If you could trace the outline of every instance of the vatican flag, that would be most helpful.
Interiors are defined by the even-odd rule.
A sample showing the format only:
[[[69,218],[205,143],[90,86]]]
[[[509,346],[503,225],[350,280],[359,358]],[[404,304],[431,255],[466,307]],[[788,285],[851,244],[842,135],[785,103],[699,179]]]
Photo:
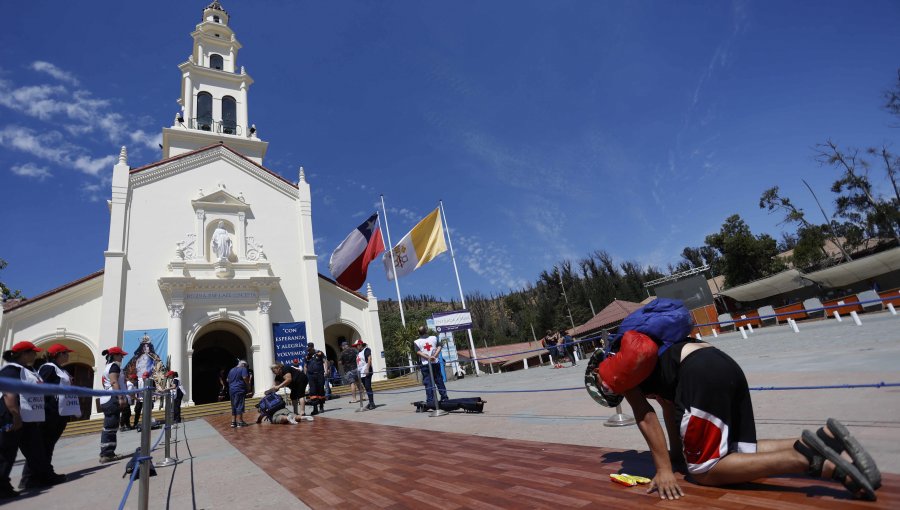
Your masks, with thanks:
[[[383,261],[388,280],[393,282],[395,275],[394,265],[397,277],[403,277],[430,261],[447,250],[444,238],[440,208],[436,209],[422,220],[394,246],[392,250],[384,254]],[[391,256],[393,252],[393,266]]]

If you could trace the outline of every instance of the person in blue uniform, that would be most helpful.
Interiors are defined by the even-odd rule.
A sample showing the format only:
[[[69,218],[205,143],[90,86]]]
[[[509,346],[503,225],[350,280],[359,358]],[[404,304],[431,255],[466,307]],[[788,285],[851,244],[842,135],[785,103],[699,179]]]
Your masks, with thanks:
[[[320,350],[316,350],[313,343],[309,343],[308,346],[306,362],[306,371],[309,382],[309,389],[307,403],[313,405],[313,411],[309,414],[314,415],[324,411],[325,393],[324,389],[325,377],[325,366],[327,362],[325,358],[325,354]]]
[[[18,496],[11,484],[9,476],[19,449],[25,457],[25,467],[30,472],[23,486],[28,489],[56,484],[65,481],[65,475],[52,475],[47,460],[41,428],[45,416],[43,395],[32,395],[4,392],[0,409],[0,498],[8,498]],[[40,349],[30,342],[22,341],[13,345],[11,349],[3,352],[2,357],[5,362],[0,372],[0,377],[36,384],[40,382],[39,376],[31,368]]]
[[[104,416],[104,421],[100,441],[100,463],[106,463],[115,461],[120,459],[115,453],[117,445],[117,433],[119,428],[122,409],[128,405],[125,395],[99,397],[100,406]],[[124,389],[124,377],[120,366],[124,356],[129,354],[118,346],[114,346],[101,352],[107,362],[101,380],[104,390],[119,390]]]

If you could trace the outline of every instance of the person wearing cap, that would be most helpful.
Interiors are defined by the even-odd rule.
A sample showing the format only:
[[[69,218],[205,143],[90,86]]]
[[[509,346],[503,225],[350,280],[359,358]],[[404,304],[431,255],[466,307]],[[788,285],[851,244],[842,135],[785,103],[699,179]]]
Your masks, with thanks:
[[[116,454],[117,440],[117,434],[120,424],[121,412],[128,403],[124,395],[111,396],[107,395],[99,398],[101,410],[105,416],[100,441],[100,463],[106,463],[120,460]],[[107,362],[101,378],[103,389],[109,391],[117,391],[123,389],[121,378],[122,371],[120,365],[127,352],[116,345],[101,352]]]
[[[313,410],[309,415],[316,415],[320,412],[324,412],[325,393],[324,390],[325,370],[327,361],[323,352],[315,349],[314,343],[309,343],[307,349],[306,365],[305,367],[307,376],[309,383],[309,389],[307,402],[313,406]]]
[[[18,450],[22,451],[29,474],[24,488],[33,488],[65,482],[65,475],[52,475],[45,451],[41,425],[45,417],[44,396],[4,392],[0,409],[0,498],[8,498],[18,496],[18,492],[13,489],[9,478]],[[2,358],[6,362],[0,370],[0,377],[7,378],[26,383],[36,384],[41,382],[40,377],[31,368],[40,349],[30,342],[22,341],[13,345],[11,349],[3,352]]]
[[[371,356],[371,349],[359,338],[353,345],[358,350],[357,359],[357,370],[362,386],[365,390],[368,398],[368,402],[366,409],[372,410],[376,408],[374,401],[374,394],[372,389],[371,382],[373,371]],[[361,387],[360,392],[363,392]]]
[[[79,397],[63,395],[46,395],[45,400],[45,419],[43,427],[44,446],[51,472],[55,474],[52,464],[52,460],[55,446],[72,417],[80,417],[81,411]],[[44,383],[68,386],[72,386],[72,379],[69,373],[61,368],[69,362],[69,353],[75,352],[66,346],[58,343],[48,347],[46,361],[40,368],[38,373]]]
[[[881,486],[881,476],[874,460],[840,422],[831,418],[815,434],[806,429],[798,439],[757,440],[751,398],[746,378],[740,366],[729,356],[710,344],[688,337],[668,342],[630,329],[623,334],[615,354],[605,356],[594,371],[598,386],[590,394],[602,404],[613,407],[624,397],[631,406],[639,428],[647,443],[657,470],[648,491],[658,490],[661,499],[677,499],[684,495],[673,473],[673,464],[684,464],[692,479],[702,485],[720,486],[743,483],[771,476],[805,473],[814,477],[831,478],[842,483],[855,497],[875,500],[875,490]],[[667,452],[666,437],[648,398],[656,399],[662,408],[670,445]],[[846,450],[848,458],[841,455]]]
[[[185,393],[179,376],[178,372],[169,370],[165,377],[170,378],[170,382],[167,388],[171,393],[172,397],[173,413],[173,419],[174,423],[181,423],[181,406],[183,397]]]

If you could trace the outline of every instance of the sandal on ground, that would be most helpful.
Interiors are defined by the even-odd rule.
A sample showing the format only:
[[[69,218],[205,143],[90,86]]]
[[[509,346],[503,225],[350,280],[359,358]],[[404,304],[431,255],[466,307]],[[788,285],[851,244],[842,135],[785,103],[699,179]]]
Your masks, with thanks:
[[[846,426],[834,418],[828,418],[826,426],[818,429],[816,435],[830,448],[839,454],[846,450],[852,460],[855,467],[866,476],[874,490],[881,488],[881,474],[873,458],[850,433]],[[826,427],[833,437],[829,437],[825,431]]]
[[[829,447],[825,443],[809,430],[804,430],[800,439],[794,443],[794,449],[808,459],[810,468],[807,472],[812,477],[821,478],[824,464],[826,460],[832,463],[835,467],[831,478],[841,483],[856,497],[872,501],[876,500],[875,492],[867,477],[860,472],[853,464]]]

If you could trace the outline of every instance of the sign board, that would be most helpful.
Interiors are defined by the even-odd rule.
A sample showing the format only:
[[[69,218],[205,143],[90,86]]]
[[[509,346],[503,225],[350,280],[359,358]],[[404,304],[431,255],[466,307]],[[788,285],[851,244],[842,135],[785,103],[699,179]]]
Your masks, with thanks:
[[[305,366],[305,360],[307,349],[307,338],[305,322],[294,322],[290,323],[272,323],[275,355],[276,361],[289,365],[294,365]]]
[[[469,310],[456,310],[458,311],[433,313],[433,318],[435,329],[438,333],[443,333],[462,330],[472,329],[472,319]]]

